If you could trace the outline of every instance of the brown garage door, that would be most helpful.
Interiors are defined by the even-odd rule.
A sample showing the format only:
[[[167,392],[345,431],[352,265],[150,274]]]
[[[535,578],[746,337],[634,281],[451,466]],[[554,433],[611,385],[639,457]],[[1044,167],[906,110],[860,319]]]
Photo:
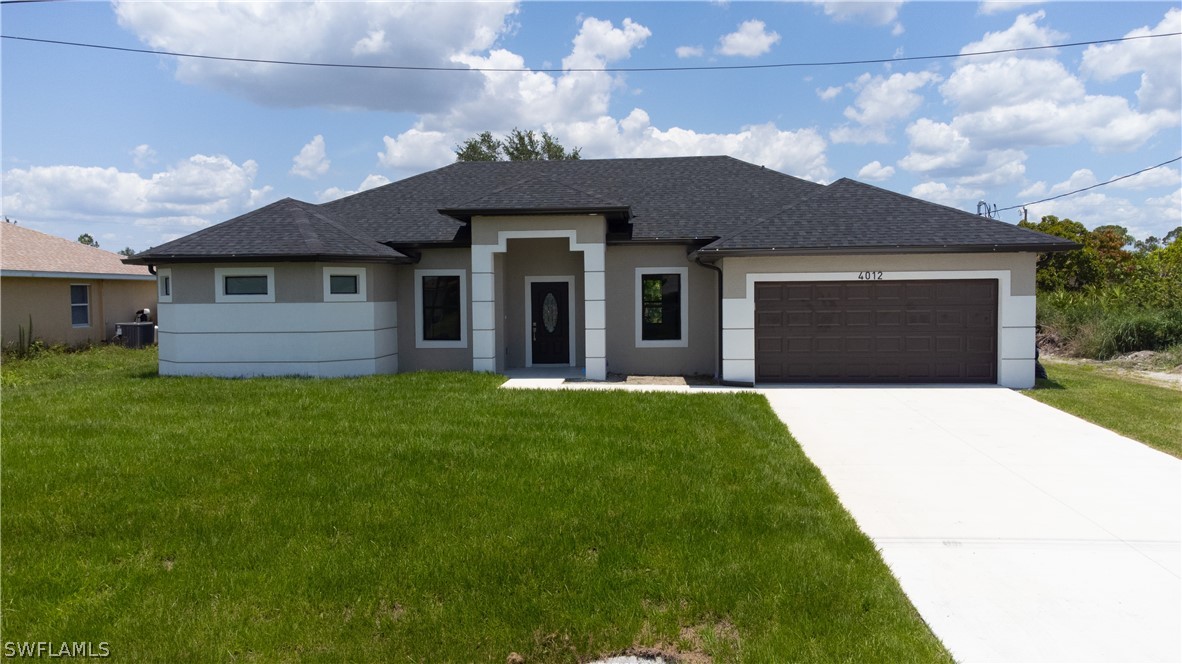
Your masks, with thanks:
[[[907,383],[996,383],[997,367],[997,280],[941,280],[935,281],[777,282],[755,283],[755,334],[756,380],[760,382]]]

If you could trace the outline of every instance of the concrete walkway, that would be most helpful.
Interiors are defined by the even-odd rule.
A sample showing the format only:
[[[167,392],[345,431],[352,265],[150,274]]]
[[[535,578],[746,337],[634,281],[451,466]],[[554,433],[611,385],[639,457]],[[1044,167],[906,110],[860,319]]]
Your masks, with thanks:
[[[873,388],[790,388],[761,390],[862,528],[873,539],[914,605],[958,661],[966,662],[1153,662],[1182,660],[1182,461],[1003,388]]]
[[[863,530],[874,541],[913,604],[959,662],[1182,662],[1182,461],[1000,387],[793,387],[760,389]],[[618,389],[704,393],[736,390],[732,388],[579,383],[536,377],[507,381],[505,388]]]

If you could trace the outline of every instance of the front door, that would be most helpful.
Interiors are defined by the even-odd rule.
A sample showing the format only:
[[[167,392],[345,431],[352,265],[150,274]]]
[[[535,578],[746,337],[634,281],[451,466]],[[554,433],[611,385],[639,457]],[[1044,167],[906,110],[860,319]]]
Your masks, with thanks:
[[[570,364],[570,355],[569,286],[567,282],[531,282],[531,325],[532,363],[536,365],[541,364]]]

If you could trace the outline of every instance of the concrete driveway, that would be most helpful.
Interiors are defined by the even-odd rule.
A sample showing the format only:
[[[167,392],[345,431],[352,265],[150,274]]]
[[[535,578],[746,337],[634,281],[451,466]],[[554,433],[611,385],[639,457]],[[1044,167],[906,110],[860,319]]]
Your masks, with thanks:
[[[761,390],[862,528],[872,538],[918,611],[960,662],[1141,662],[1182,660],[1182,461],[1000,387],[816,388],[787,387]]]

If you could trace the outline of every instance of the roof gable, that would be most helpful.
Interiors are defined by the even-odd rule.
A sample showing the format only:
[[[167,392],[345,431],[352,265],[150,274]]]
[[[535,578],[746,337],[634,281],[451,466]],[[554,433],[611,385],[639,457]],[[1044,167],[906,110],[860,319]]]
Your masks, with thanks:
[[[12,223],[0,223],[0,267],[6,272],[23,272],[69,274],[105,275],[152,278],[146,267],[124,264],[120,255],[95,247],[37,231]]]

